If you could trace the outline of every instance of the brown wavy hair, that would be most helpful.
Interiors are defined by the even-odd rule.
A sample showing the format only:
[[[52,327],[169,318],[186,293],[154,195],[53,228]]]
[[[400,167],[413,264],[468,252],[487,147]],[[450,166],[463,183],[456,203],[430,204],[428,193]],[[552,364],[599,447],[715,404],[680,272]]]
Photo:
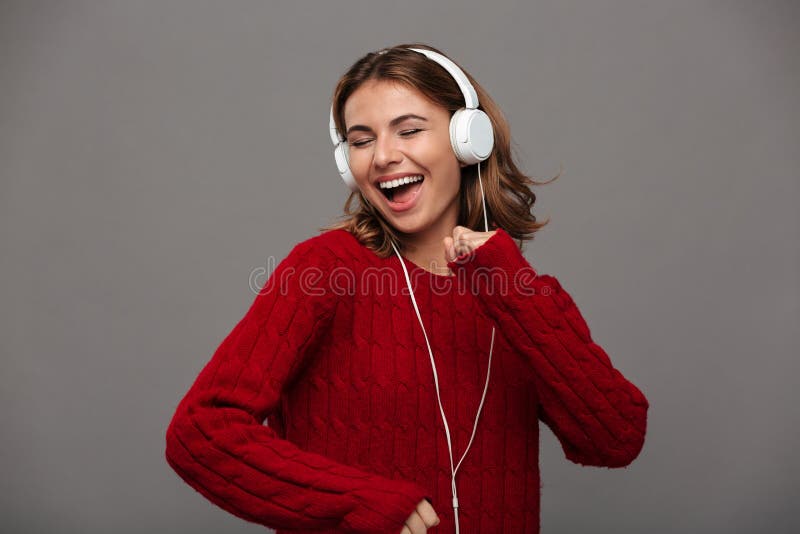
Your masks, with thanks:
[[[524,241],[533,239],[533,234],[551,221],[538,222],[531,211],[537,197],[529,186],[547,184],[560,177],[561,171],[548,181],[539,182],[522,173],[512,158],[510,128],[500,109],[484,89],[464,70],[477,93],[481,109],[489,116],[494,130],[494,147],[488,160],[461,168],[458,225],[473,229],[483,229],[483,208],[478,177],[478,165],[483,165],[481,176],[483,182],[489,228],[501,228],[518,241],[521,249]],[[367,54],[353,64],[337,83],[333,96],[333,114],[338,132],[345,132],[344,111],[345,102],[361,85],[370,80],[385,80],[400,83],[420,92],[433,102],[453,113],[464,106],[464,97],[457,83],[443,67],[421,54],[407,49],[423,48],[446,55],[434,47],[421,43],[397,45]],[[358,190],[350,194],[345,203],[342,220],[321,228],[321,231],[345,229],[382,258],[393,254],[390,239],[402,250],[402,242],[393,228]],[[351,204],[357,199],[359,203],[355,208]]]

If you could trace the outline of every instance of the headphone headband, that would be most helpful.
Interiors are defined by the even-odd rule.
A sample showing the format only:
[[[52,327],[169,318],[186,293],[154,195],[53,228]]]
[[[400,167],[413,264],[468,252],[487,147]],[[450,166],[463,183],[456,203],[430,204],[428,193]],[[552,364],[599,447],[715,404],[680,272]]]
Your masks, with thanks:
[[[457,65],[448,58],[436,52],[430,50],[418,48],[410,48],[407,50],[412,50],[426,56],[439,64],[448,71],[457,83],[464,97],[465,105],[466,109],[478,109],[479,103],[477,93],[465,74]]]
[[[436,52],[430,50],[419,48],[408,48],[407,50],[414,51],[423,55],[436,62],[445,69],[457,83],[464,97],[465,105],[466,109],[477,109],[479,105],[477,93],[465,74],[457,65],[448,58]],[[335,123],[333,112],[333,105],[331,105],[329,125],[331,142],[335,146],[346,139],[339,133]],[[387,51],[383,50],[377,53],[384,53]]]

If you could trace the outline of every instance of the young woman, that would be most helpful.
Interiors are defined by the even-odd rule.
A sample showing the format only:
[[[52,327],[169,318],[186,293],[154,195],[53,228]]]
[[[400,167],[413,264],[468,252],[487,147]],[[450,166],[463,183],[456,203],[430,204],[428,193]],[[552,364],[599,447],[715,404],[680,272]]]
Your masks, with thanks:
[[[568,459],[582,465],[622,467],[636,459],[644,443],[648,402],[640,390],[615,369],[605,351],[592,340],[588,326],[572,299],[554,276],[538,274],[522,255],[520,244],[543,226],[532,214],[534,181],[520,172],[511,157],[509,128],[500,111],[480,85],[442,53],[424,44],[407,44],[367,54],[350,68],[336,86],[331,113],[331,133],[339,172],[351,190],[343,220],[295,246],[273,273],[243,318],[225,338],[177,408],[167,432],[166,459],[178,474],[206,498],[239,517],[287,532],[423,533],[428,532],[539,532],[539,419],[554,431]]]

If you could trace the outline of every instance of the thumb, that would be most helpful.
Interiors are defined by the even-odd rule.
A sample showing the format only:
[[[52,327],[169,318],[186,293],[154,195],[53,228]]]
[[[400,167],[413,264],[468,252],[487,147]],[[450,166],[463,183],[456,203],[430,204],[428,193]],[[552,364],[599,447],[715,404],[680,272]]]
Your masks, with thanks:
[[[453,261],[456,257],[454,253],[454,248],[453,241],[452,237],[448,236],[443,239],[445,250],[445,257],[448,262]]]

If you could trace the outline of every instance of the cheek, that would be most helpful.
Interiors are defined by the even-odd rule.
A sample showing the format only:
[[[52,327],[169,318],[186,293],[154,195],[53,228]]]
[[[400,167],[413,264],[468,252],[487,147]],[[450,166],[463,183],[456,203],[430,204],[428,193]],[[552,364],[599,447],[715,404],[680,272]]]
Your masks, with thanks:
[[[357,179],[358,178],[366,174],[369,164],[369,158],[363,150],[353,150],[349,152],[348,161],[351,171]]]
[[[430,150],[427,155],[426,160],[430,169],[444,178],[458,177],[460,180],[461,168],[458,161],[449,144],[445,146],[440,146],[435,150]]]
[[[452,149],[449,144],[449,138],[447,145],[440,141],[434,144],[429,143],[420,147],[419,150],[415,151],[420,163],[433,170],[441,171],[459,166]]]

